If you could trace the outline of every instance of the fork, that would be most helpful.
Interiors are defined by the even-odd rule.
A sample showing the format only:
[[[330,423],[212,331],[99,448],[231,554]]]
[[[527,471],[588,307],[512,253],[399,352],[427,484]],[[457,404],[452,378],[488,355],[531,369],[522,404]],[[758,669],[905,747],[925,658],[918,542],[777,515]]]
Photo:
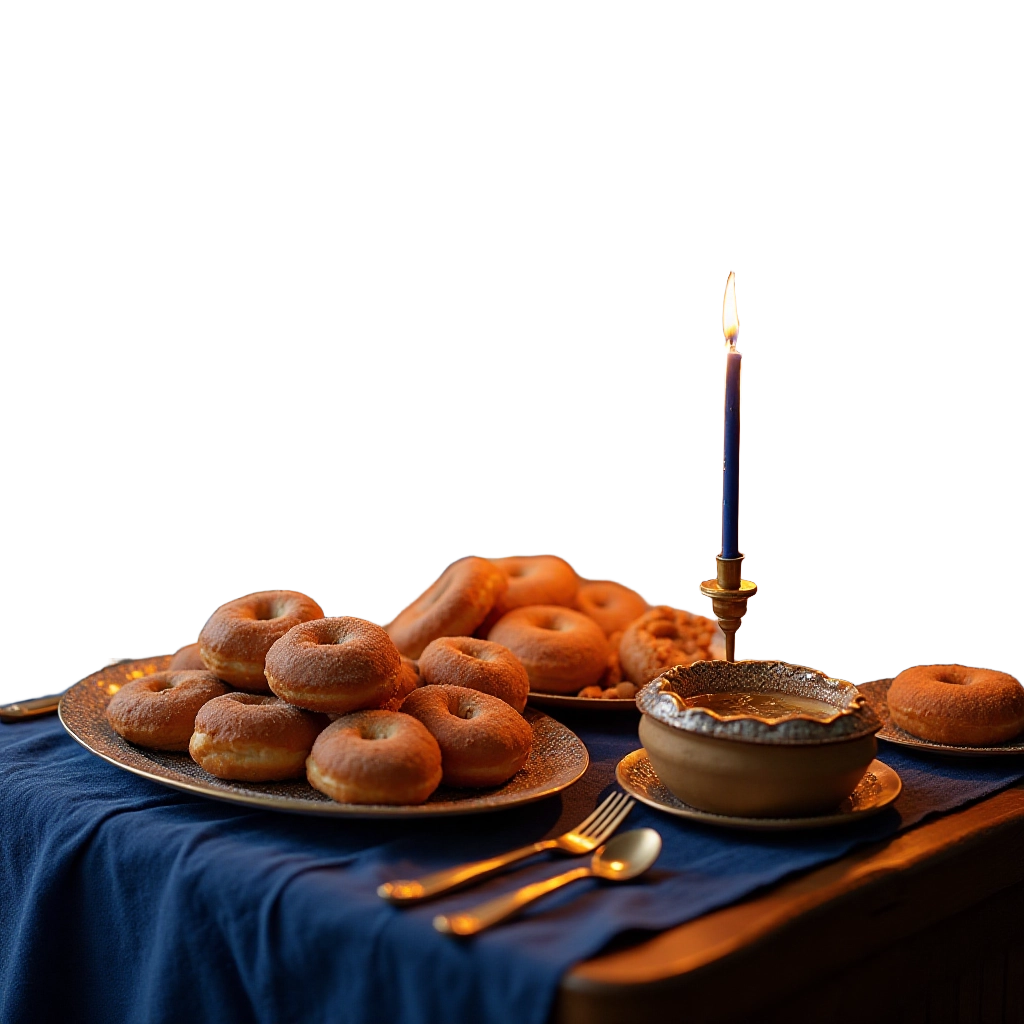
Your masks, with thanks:
[[[378,896],[392,903],[403,904],[418,902],[461,887],[471,882],[488,877],[509,865],[544,851],[555,850],[570,855],[579,855],[590,852],[605,843],[633,808],[636,802],[622,793],[615,793],[610,795],[583,821],[573,829],[557,837],[537,842],[495,857],[465,864],[437,872],[416,880],[399,879],[381,884],[377,890]]]

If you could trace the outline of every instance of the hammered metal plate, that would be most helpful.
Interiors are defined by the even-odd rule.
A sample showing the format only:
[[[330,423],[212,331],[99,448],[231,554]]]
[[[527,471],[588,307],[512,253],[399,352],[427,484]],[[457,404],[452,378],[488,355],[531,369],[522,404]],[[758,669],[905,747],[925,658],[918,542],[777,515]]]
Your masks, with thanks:
[[[989,746],[956,746],[937,743],[919,738],[903,730],[892,721],[887,704],[887,694],[893,679],[883,679],[863,684],[858,687],[872,705],[883,724],[883,729],[876,734],[877,738],[900,746],[954,756],[972,758],[1014,755],[1024,754],[1024,735],[1004,744]]]
[[[616,774],[619,785],[634,797],[657,810],[704,823],[739,829],[784,831],[825,827],[848,823],[881,811],[898,797],[902,788],[901,780],[895,771],[877,759],[872,761],[861,781],[851,795],[844,800],[834,812],[799,818],[759,818],[722,815],[699,810],[683,802],[664,786],[654,771],[645,752],[643,748],[629,754],[617,764]]]
[[[524,714],[533,731],[533,747],[526,765],[503,786],[485,790],[464,790],[440,786],[423,805],[363,805],[335,803],[302,780],[271,783],[251,783],[217,779],[203,771],[188,754],[147,750],[128,743],[111,729],[104,714],[109,700],[125,682],[165,669],[172,656],[165,656],[129,661],[107,667],[74,685],[61,699],[58,715],[66,731],[87,749],[112,764],[163,785],[213,799],[291,813],[358,818],[379,817],[408,818],[471,814],[502,810],[538,800],[562,790],[580,778],[589,766],[589,755],[583,742],[567,727],[540,712],[530,709]]]
[[[527,700],[528,705],[536,707],[546,707],[603,712],[631,712],[640,715],[634,699],[579,698],[575,696],[544,693],[530,691]]]

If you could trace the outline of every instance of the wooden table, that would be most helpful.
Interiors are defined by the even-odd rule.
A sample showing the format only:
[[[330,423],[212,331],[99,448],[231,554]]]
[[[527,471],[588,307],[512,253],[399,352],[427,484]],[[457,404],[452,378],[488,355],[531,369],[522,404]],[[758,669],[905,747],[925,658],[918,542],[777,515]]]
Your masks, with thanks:
[[[571,970],[563,980],[552,1018],[559,1024],[638,1024],[645,1021],[728,1024],[750,1020],[761,1024],[819,1022],[1024,1022],[1024,782],[980,802],[922,825],[741,902],[645,940],[626,941]]]

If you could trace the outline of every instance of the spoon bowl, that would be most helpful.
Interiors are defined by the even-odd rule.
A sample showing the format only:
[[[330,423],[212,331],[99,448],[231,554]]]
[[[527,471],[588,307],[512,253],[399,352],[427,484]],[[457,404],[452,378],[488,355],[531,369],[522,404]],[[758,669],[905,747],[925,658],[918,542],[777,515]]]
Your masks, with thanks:
[[[462,936],[473,935],[492,925],[515,915],[531,902],[552,891],[579,879],[594,877],[613,882],[624,882],[641,875],[651,867],[659,856],[662,843],[658,832],[649,828],[642,828],[616,836],[595,852],[589,865],[575,868],[558,876],[525,886],[511,893],[500,896],[467,911],[450,915],[438,915],[433,922],[434,928],[441,933]]]
[[[591,862],[591,870],[593,875],[609,881],[625,881],[637,877],[647,871],[655,862],[660,854],[662,843],[660,834],[652,828],[641,828],[618,835],[594,853]]]

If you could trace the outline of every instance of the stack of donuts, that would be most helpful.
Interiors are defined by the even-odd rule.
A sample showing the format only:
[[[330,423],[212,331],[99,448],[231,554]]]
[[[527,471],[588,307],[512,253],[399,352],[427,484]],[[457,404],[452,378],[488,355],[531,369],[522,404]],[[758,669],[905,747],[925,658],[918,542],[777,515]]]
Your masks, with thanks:
[[[450,565],[436,582],[385,627],[403,656],[418,659],[428,643],[442,636],[470,635],[496,643],[510,650],[525,667],[532,691],[608,699],[632,699],[638,689],[669,667],[711,658],[717,627],[712,620],[666,606],[651,607],[637,592],[619,583],[582,579],[567,561],[552,555],[489,559],[468,556]]]
[[[625,699],[669,666],[707,659],[715,633],[713,621],[665,606],[652,607],[636,592],[618,583],[583,579],[560,557],[544,555],[493,559],[466,557],[451,564],[433,584],[384,627],[355,617],[327,617],[313,599],[294,591],[261,591],[224,604],[211,615],[195,643],[177,651],[167,670],[127,683],[112,697],[106,713],[111,726],[127,741],[157,750],[188,751],[201,768],[217,778],[264,782],[306,777],[311,785],[338,802],[406,804],[424,802],[438,786],[485,787],[500,786],[524,767],[531,751],[532,729],[523,716],[529,691]]]
[[[197,643],[177,651],[167,670],[124,684],[106,707],[109,724],[127,741],[153,749],[189,752],[201,769],[221,779],[267,782],[306,777],[311,785],[339,803],[412,804],[424,802],[441,783],[455,787],[493,787],[503,784],[525,766],[532,747],[532,728],[523,716],[530,682],[522,665],[504,646],[466,636],[426,644],[418,663],[402,656],[384,628],[355,617],[326,617],[313,599],[293,591],[270,591],[248,595],[219,607],[203,627]]]

